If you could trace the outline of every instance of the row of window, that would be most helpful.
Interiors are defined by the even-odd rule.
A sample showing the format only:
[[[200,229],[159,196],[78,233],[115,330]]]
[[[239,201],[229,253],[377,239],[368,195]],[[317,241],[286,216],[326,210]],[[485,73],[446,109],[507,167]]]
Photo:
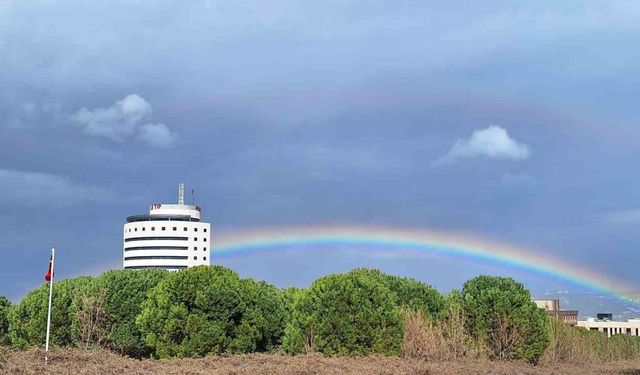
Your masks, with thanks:
[[[161,232],[162,231],[166,231],[167,230],[166,227],[160,227]],[[150,227],[151,232],[152,231],[155,231],[156,227]],[[178,230],[177,227],[172,227],[173,232]],[[141,227],[141,231],[146,231],[146,227]],[[183,227],[183,231],[188,231],[188,227]],[[133,232],[137,232],[139,228],[135,227]],[[198,227],[194,228],[194,232],[198,232]],[[203,230],[206,234],[207,231],[207,228],[203,228]],[[133,228],[128,228],[128,232],[131,232],[131,229]]]
[[[189,256],[132,256],[128,257],[123,258],[125,261],[134,260],[169,260],[167,259],[174,260],[187,260]],[[198,256],[193,256],[193,260],[198,260]],[[203,260],[207,261],[207,257],[203,257]]]
[[[126,237],[125,242],[135,241],[150,240],[169,240],[186,241],[190,238],[186,237],[133,237],[131,238],[127,238]],[[198,241],[198,237],[194,237],[192,241]],[[203,238],[203,242],[207,242],[207,238]]]
[[[139,246],[137,247],[128,247],[124,249],[124,251],[143,250],[188,250],[188,246]]]
[[[188,266],[178,265],[167,265],[163,266],[125,266],[124,269],[129,269],[134,270],[143,269],[156,268],[169,270],[186,269],[187,267]]]
[[[169,240],[182,241],[186,241],[190,238],[186,237],[133,237],[131,238],[127,238],[124,240],[125,242],[136,241],[157,240]]]
[[[606,335],[610,336],[618,334],[626,333],[628,335],[633,335],[632,333],[632,329],[635,330],[635,336],[639,336],[639,329],[637,328],[633,328],[613,327],[604,327],[603,329],[602,327],[602,332]],[[595,331],[599,330],[599,328],[595,327],[591,327],[590,330]]]
[[[138,246],[136,247],[130,247],[124,248],[124,251],[143,250],[189,250],[188,246]],[[204,246],[201,250],[205,251],[208,249]],[[193,247],[193,250],[196,251],[198,250],[198,247]]]
[[[130,260],[144,260],[157,259],[161,259],[168,260],[166,259],[179,260],[187,260],[189,256],[131,256],[129,257],[125,257],[124,259],[125,261]]]

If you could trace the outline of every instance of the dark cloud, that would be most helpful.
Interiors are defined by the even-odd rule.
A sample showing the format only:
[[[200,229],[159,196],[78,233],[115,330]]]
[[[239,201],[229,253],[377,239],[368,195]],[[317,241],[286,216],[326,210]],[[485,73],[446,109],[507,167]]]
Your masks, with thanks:
[[[115,266],[121,257],[121,226],[126,215],[144,212],[150,202],[174,200],[175,185],[182,181],[197,188],[194,198],[217,230],[296,224],[348,223],[440,228],[476,233],[546,251],[614,276],[640,281],[628,259],[637,246],[634,225],[602,225],[604,219],[633,218],[640,194],[632,163],[639,158],[640,131],[635,124],[639,57],[636,49],[640,11],[635,2],[518,4],[507,2],[344,2],[314,3],[241,1],[228,4],[213,2],[5,2],[0,5],[0,195],[4,261],[0,265],[0,293],[16,298],[39,282],[51,245],[58,246],[62,277]],[[337,254],[316,259],[323,272],[339,271],[358,264],[384,265],[386,270],[418,277],[446,289],[475,272],[511,272],[505,269],[471,267],[461,262],[456,272],[443,273],[426,261],[410,267],[401,261],[386,262]],[[251,258],[221,260],[248,275],[261,275],[278,284],[306,283],[310,278],[289,271],[307,260],[307,254],[288,254],[264,267]],[[519,155],[519,161],[487,158],[494,148],[479,147],[471,134],[497,123],[508,146],[500,155]],[[446,168],[433,168],[431,162],[451,151],[456,159],[477,154]],[[532,284],[549,282],[515,272]],[[450,148],[460,138],[466,152]]]

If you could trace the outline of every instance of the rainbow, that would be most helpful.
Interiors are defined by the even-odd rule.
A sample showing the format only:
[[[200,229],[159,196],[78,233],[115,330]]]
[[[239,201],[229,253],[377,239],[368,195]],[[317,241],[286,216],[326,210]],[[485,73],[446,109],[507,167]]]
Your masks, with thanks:
[[[526,271],[540,276],[549,277],[595,291],[623,298],[629,301],[635,301],[625,292],[634,291],[635,287],[609,277],[592,269],[570,263],[542,252],[488,240],[481,237],[452,232],[368,226],[319,226],[315,227],[293,227],[258,230],[224,231],[215,237],[213,255],[226,257],[270,252],[319,250],[338,247],[394,254],[436,254],[448,257],[461,257],[469,260],[493,264]]]

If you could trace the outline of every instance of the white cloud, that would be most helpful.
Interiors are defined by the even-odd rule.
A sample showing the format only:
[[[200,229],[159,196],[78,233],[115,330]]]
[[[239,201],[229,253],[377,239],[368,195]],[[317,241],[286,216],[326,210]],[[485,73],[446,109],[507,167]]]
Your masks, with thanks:
[[[469,139],[460,139],[455,142],[447,154],[434,161],[432,164],[439,165],[450,164],[462,159],[471,159],[479,157],[484,157],[496,159],[525,160],[530,156],[531,152],[529,146],[518,142],[509,136],[506,130],[498,126],[490,126],[489,128],[474,131]]]
[[[0,169],[0,189],[8,194],[0,195],[0,207],[26,207],[46,209],[63,207],[83,202],[108,199],[109,193],[100,188],[72,182],[66,177],[58,175],[45,173]]]
[[[173,135],[165,124],[146,124],[141,127],[139,131],[139,140],[154,146],[162,148],[168,148],[173,146],[175,141],[175,136]]]
[[[171,147],[174,142],[174,137],[165,124],[143,124],[143,120],[152,113],[152,105],[140,96],[135,94],[131,94],[107,108],[97,108],[92,110],[84,108],[75,113],[72,117],[75,122],[84,128],[85,134],[93,136],[104,137],[116,142],[121,142],[137,134],[138,139],[155,147]]]

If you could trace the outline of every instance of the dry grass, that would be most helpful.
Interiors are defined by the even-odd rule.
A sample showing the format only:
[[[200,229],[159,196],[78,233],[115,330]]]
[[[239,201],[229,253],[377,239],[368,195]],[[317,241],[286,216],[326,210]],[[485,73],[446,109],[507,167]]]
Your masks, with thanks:
[[[640,360],[640,342],[637,337],[625,335],[618,335],[608,338],[600,332],[592,332],[581,328],[570,326],[556,320],[551,320],[550,331],[550,343],[545,352],[541,360],[544,363],[602,363],[629,360]]]
[[[437,362],[428,362],[412,359],[394,357],[328,358],[316,354],[294,356],[259,354],[222,357],[209,357],[198,359],[148,360],[137,360],[120,356],[104,350],[86,351],[75,349],[53,351],[50,355],[50,364],[45,366],[42,350],[14,351],[5,352],[5,361],[0,373],[9,375],[46,374],[100,375],[187,374],[191,375],[204,374],[232,374],[236,375],[273,374],[281,375],[328,374],[366,374],[479,375],[484,374],[507,375],[557,375],[561,374],[574,375],[605,375],[609,374],[632,375],[640,375],[640,361],[632,362],[619,362],[601,365],[556,364],[536,367],[527,364],[510,362],[491,362],[479,360],[464,360]]]
[[[419,311],[405,311],[403,346],[404,357],[429,361],[445,361],[461,359],[478,359],[486,356],[483,349],[466,333],[464,316],[460,309],[450,309],[445,319],[436,323],[429,319],[426,319],[423,313]]]

